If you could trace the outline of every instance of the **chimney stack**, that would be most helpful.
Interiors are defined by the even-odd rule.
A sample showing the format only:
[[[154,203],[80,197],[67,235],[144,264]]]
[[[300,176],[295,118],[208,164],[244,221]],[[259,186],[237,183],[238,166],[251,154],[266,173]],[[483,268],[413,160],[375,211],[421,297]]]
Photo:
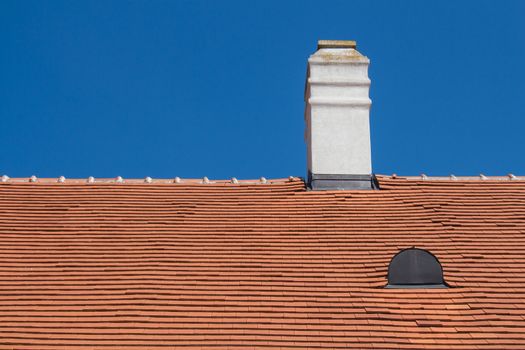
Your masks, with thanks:
[[[312,190],[326,190],[371,189],[375,187],[372,174],[369,117],[371,102],[369,95],[370,82],[368,75],[369,59],[357,51],[355,41],[342,41],[320,40],[316,51],[308,60],[308,65],[305,98],[305,113],[306,127],[305,140],[307,144],[308,184]]]

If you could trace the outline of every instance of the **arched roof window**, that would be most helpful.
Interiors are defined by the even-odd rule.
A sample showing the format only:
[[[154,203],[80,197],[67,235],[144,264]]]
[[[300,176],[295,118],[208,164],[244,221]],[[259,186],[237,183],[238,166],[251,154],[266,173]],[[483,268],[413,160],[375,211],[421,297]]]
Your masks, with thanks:
[[[387,288],[443,288],[447,287],[443,277],[443,272],[442,267],[437,258],[427,250],[413,248],[405,249],[396,254],[391,261],[388,270],[388,283]]]

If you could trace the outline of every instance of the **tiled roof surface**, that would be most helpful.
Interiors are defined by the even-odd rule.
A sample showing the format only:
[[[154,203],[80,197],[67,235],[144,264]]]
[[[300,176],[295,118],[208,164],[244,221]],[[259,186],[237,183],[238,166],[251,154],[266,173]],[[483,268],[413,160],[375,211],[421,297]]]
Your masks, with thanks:
[[[0,184],[0,349],[195,349],[275,349],[338,348],[525,349],[525,180],[443,180],[378,177],[382,190],[309,192],[300,180],[234,184],[220,183],[201,184],[135,183],[36,182],[8,181]],[[440,259],[449,289],[385,289],[388,262],[398,250],[412,246],[428,249]]]

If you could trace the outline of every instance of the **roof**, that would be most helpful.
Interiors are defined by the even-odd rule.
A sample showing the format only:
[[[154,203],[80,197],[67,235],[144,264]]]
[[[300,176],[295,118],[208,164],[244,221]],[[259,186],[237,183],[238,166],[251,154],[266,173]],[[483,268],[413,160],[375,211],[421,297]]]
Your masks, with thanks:
[[[233,183],[188,181],[106,181],[102,182],[13,179],[0,183],[0,349],[153,349],[157,348],[212,349],[400,348],[405,349],[525,349],[525,179],[518,177],[449,179],[413,178],[378,176],[381,191],[306,191],[304,182],[297,178]],[[399,250],[414,246],[431,251],[441,262],[449,289],[385,289],[388,262]]]

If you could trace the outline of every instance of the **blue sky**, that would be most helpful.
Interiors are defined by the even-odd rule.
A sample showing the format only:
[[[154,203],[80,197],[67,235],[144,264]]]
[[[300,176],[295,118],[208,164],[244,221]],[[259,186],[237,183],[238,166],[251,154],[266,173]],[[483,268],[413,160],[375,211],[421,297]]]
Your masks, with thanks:
[[[0,1],[0,172],[10,176],[69,177],[179,177],[242,178],[305,176],[304,111],[303,96],[307,57],[315,51],[317,39],[357,39],[358,50],[370,58],[373,171],[380,174],[419,175],[525,174],[525,20],[525,1],[124,1]]]

